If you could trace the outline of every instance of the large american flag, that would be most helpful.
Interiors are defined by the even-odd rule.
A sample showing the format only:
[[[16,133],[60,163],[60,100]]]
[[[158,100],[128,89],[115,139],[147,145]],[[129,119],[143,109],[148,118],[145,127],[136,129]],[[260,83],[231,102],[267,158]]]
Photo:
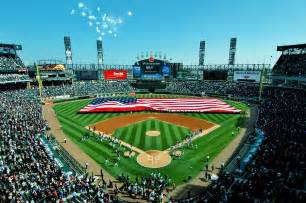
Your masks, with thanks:
[[[221,100],[212,98],[162,98],[158,99],[148,98],[144,99],[130,98],[95,98],[91,103],[80,110],[81,113],[86,113],[109,112],[117,112],[140,111],[148,111],[171,112],[194,112],[217,113],[239,113],[240,111]]]

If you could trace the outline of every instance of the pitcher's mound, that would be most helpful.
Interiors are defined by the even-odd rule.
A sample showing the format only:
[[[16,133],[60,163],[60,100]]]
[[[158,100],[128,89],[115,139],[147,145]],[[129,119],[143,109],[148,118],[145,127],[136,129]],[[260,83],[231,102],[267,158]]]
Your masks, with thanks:
[[[150,136],[155,137],[156,136],[160,136],[160,131],[147,131],[146,134],[146,136]]]
[[[137,157],[137,161],[141,166],[149,168],[161,168],[167,166],[171,161],[171,157],[168,152],[169,151],[148,150],[150,151],[147,151],[138,155]]]

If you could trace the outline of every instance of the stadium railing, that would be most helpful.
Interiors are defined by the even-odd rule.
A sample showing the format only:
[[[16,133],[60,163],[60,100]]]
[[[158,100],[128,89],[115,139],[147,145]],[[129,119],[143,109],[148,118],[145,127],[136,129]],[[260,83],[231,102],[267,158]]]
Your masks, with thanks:
[[[64,149],[60,143],[55,139],[53,135],[49,136],[53,139],[50,139],[53,145],[56,146],[57,150],[57,151],[59,155],[75,173],[79,175],[83,175],[83,174],[87,173],[86,168],[83,166],[67,152],[66,149]]]

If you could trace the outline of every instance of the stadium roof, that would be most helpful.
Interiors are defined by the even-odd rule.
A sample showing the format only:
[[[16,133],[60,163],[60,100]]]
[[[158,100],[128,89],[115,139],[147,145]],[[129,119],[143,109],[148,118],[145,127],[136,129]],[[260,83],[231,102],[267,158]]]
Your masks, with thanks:
[[[14,44],[10,44],[0,43],[0,47],[5,47],[17,50],[22,50],[22,46],[20,45]]]
[[[306,44],[297,44],[295,45],[291,45],[279,46],[277,47],[277,51],[285,51],[285,50],[297,48],[298,49],[306,49]]]

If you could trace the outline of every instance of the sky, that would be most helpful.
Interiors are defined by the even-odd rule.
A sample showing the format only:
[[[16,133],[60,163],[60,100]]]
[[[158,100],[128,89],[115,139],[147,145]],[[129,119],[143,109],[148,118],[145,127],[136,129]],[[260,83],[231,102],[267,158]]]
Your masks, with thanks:
[[[231,37],[237,37],[237,46],[236,63],[275,63],[279,54],[275,49],[279,45],[306,43],[306,0],[300,0],[26,0],[0,0],[0,43],[10,43],[21,44],[23,48],[19,53],[25,63],[30,64],[42,59],[65,59],[63,37],[71,36],[73,59],[74,63],[97,63],[96,41],[100,36],[103,40],[104,56],[104,63],[109,64],[134,64],[137,54],[148,51],[156,51],[164,53],[175,62],[182,62],[186,64],[198,64],[199,41],[206,40],[206,49],[205,64],[228,64],[229,41]]]

